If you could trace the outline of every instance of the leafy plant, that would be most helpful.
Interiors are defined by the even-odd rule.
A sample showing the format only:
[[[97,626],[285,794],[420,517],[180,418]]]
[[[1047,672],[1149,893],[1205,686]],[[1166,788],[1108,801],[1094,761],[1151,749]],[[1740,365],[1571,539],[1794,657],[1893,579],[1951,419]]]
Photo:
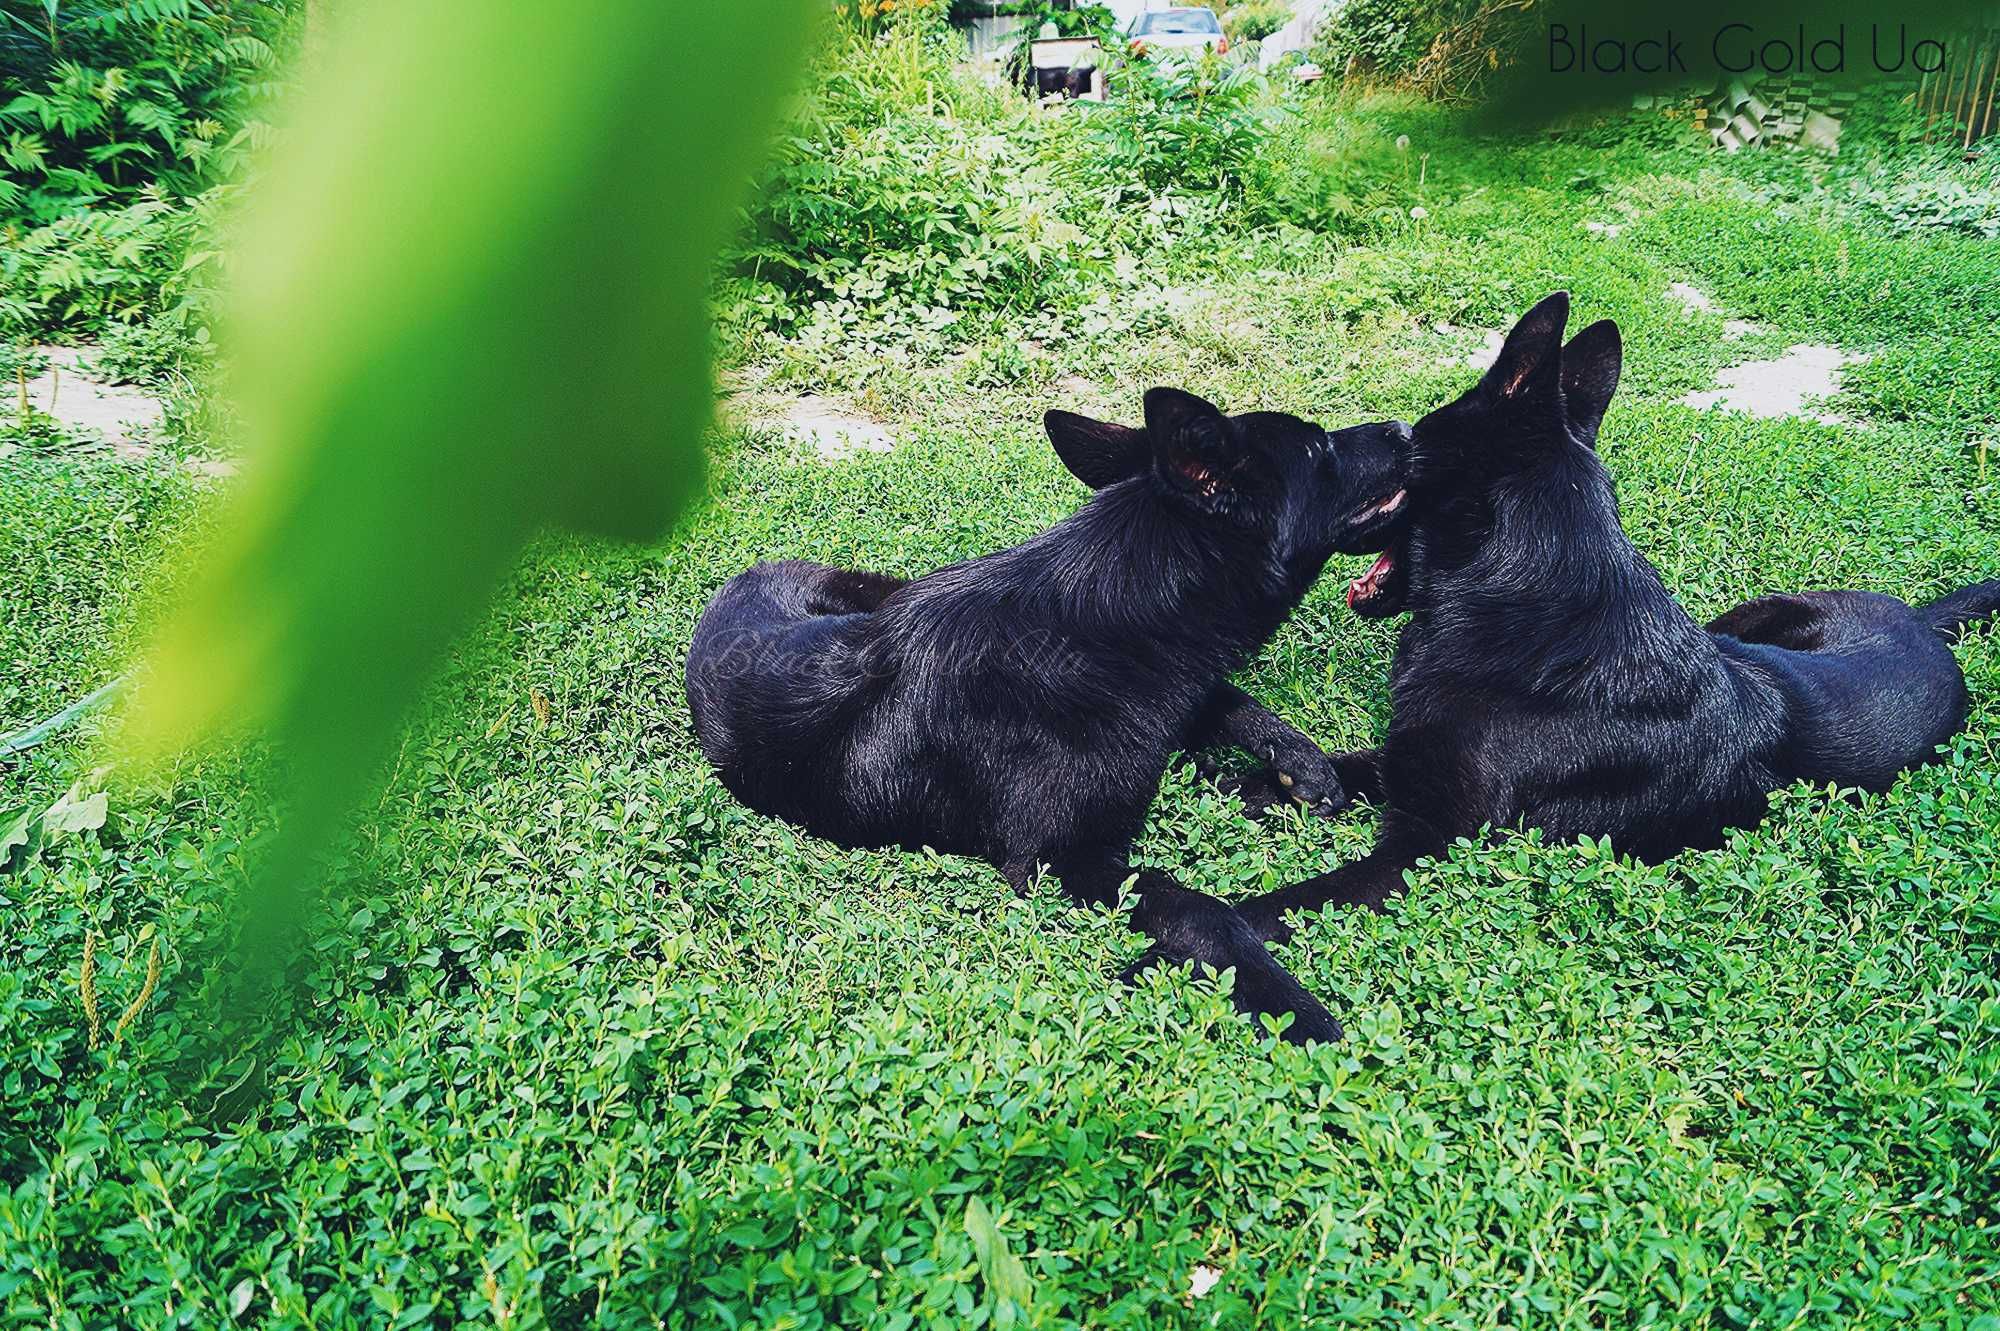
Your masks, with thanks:
[[[1116,16],[1110,8],[1100,3],[1067,4],[1052,0],[1018,0],[1012,4],[1001,7],[999,13],[1020,18],[1023,42],[1034,38],[1051,26],[1058,36],[1068,38],[1095,38],[1108,48],[1114,47],[1119,39]]]
[[[0,340],[0,402],[18,387],[18,380],[23,377],[32,378],[40,374],[47,364],[47,356],[25,343]]]
[[[1222,62],[1210,56],[1192,57],[1170,52],[1132,59],[1118,72],[1108,107],[1089,121],[1101,152],[1094,165],[1105,186],[1116,194],[1216,191],[1239,196],[1281,111],[1261,100],[1264,82],[1251,68]]]
[[[834,11],[837,17],[865,36],[877,36],[889,29],[914,30],[939,30],[946,24],[949,12],[947,0],[836,0]]]
[[[0,333],[99,330],[109,325],[166,319],[191,333],[204,319],[220,256],[207,241],[229,194],[224,186],[194,201],[176,201],[150,186],[138,192],[132,203],[77,211],[28,230],[12,229],[11,242],[0,249]]]
[[[144,190],[167,196],[197,195],[230,176],[258,131],[257,113],[278,89],[282,54],[293,42],[295,4],[264,0],[215,5],[205,0],[43,0],[25,14],[23,4],[0,10],[0,54],[14,96],[0,105],[0,216],[11,212],[42,223],[87,205],[128,202]]]
[[[818,93],[783,135],[749,210],[745,234],[726,258],[742,303],[768,292],[765,318],[788,329],[809,316],[847,321],[893,307],[954,311],[1033,306],[1069,280],[1092,255],[1086,234],[1066,218],[1066,188],[1076,171],[1062,149],[1077,142],[1072,127],[1040,121],[1016,101],[962,86],[949,51],[920,33],[891,33],[874,42],[837,45],[828,56]]]
[[[1225,31],[1233,41],[1260,41],[1278,31],[1291,21],[1293,14],[1291,0],[1242,0],[1229,6],[1221,18]]]

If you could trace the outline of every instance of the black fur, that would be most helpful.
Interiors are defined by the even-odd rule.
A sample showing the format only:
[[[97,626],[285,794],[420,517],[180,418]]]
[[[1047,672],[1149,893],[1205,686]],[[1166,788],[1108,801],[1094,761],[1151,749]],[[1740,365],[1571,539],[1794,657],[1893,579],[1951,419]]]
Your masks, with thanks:
[[[2000,609],[2000,582],[1984,582],[1917,609],[1879,593],[1827,591],[1760,597],[1701,627],[1686,615],[1623,532],[1609,474],[1594,452],[1598,426],[1617,384],[1621,351],[1616,325],[1601,321],[1562,347],[1569,300],[1558,292],[1526,315],[1479,386],[1417,424],[1408,462],[1410,529],[1348,594],[1360,614],[1410,613],[1392,670],[1393,717],[1382,749],[1336,760],[1351,789],[1385,804],[1376,848],[1362,860],[1239,906],[1262,938],[1287,938],[1286,912],[1348,902],[1377,906],[1402,888],[1404,869],[1483,827],[1538,826],[1555,839],[1608,835],[1615,847],[1650,860],[1722,842],[1726,829],[1754,826],[1768,814],[1768,791],[1799,780],[1879,791],[1924,761],[1965,723],[1968,694],[1946,635]]]
[[[1347,802],[1332,764],[1310,741],[1225,682],[1291,613],[1333,552],[1379,550],[1398,524],[1400,424],[1356,427],[1333,435],[1295,417],[1264,413],[1230,417],[1185,392],[1153,389],[1141,430],[1050,412],[1046,428],[1065,465],[1099,492],[1074,516],[1023,544],[909,581],[797,562],[762,564],[733,579],[711,601],[691,643],[688,700],[704,751],[739,800],[844,845],[925,847],[988,859],[1020,890],[1046,864],[1076,902],[1110,904],[1131,872],[1126,859],[1172,753],[1235,743],[1274,763],[1285,788],[1328,813]],[[1291,1037],[1333,1038],[1339,1029],[1227,908],[1155,871],[1140,875],[1134,925],[1155,940],[1149,958],[1237,967],[1237,1002],[1249,1009],[1299,1012]]]

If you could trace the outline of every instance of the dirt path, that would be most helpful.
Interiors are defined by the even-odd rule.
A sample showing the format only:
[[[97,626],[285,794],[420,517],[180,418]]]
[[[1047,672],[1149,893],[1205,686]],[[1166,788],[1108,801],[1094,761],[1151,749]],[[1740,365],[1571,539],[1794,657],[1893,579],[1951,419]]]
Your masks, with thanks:
[[[32,409],[54,418],[66,431],[102,440],[118,457],[132,459],[145,457],[152,451],[150,436],[165,416],[160,397],[143,387],[105,383],[93,373],[88,348],[38,346],[32,350],[47,360],[46,369],[26,381],[26,395]],[[18,412],[19,384],[6,386],[6,410]]]

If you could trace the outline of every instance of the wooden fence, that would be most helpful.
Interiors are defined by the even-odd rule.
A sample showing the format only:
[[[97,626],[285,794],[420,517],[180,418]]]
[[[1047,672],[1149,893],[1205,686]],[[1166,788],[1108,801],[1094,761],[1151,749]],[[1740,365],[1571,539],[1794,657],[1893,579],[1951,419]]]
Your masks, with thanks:
[[[1978,142],[2000,132],[2000,30],[1992,30],[1947,44],[1944,68],[1922,78],[1917,94],[1917,109],[1925,119],[1925,141],[1956,141],[1968,151]]]

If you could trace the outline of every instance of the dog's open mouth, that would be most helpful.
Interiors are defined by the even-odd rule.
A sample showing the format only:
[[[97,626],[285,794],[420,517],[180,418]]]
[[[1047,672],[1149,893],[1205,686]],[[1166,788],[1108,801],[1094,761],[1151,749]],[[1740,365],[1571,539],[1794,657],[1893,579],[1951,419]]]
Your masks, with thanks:
[[[1407,490],[1399,488],[1392,493],[1365,506],[1357,512],[1351,520],[1356,523],[1370,522],[1378,518],[1390,516],[1400,511],[1407,499]]]
[[[1347,592],[1347,602],[1351,611],[1364,617],[1377,618],[1395,614],[1402,608],[1406,586],[1406,572],[1403,565],[1405,552],[1402,541],[1382,553],[1366,573],[1350,582]]]

